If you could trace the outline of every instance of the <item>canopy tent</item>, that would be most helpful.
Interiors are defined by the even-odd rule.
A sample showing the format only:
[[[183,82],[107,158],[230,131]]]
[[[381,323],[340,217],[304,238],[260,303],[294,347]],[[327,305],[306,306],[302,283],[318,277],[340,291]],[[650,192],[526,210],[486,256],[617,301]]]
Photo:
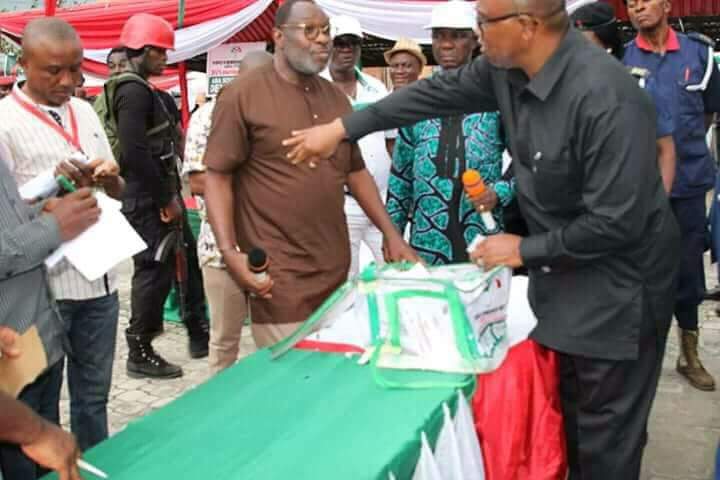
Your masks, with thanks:
[[[419,43],[430,44],[431,38],[430,31],[423,28],[429,23],[432,7],[442,1],[428,0],[315,0],[328,15],[348,15],[358,19],[365,32],[376,37],[392,40],[402,37],[412,38]],[[566,0],[568,10],[573,10],[583,4],[591,3],[596,0]]]
[[[128,18],[137,13],[148,13],[160,16],[172,24],[176,31],[175,49],[169,52],[169,63],[179,63],[179,69],[168,69],[162,79],[154,79],[154,83],[163,88],[170,88],[179,83],[183,99],[182,118],[185,126],[189,117],[187,81],[183,62],[195,56],[230,40],[240,42],[263,41],[267,40],[273,25],[274,15],[277,6],[275,0],[156,0],[149,2],[142,0],[131,0],[115,3],[99,3],[54,10],[54,0],[49,0],[45,10],[37,9],[21,12],[0,14],[0,32],[16,40],[21,38],[23,29],[29,21],[49,14],[65,19],[78,31],[84,47],[83,70],[95,78],[107,76],[106,58],[111,48],[117,46],[122,28]]]
[[[192,58],[226,42],[252,42],[269,40],[276,9],[283,0],[155,0],[151,2],[144,0],[124,0],[120,2],[104,2],[54,10],[52,0],[48,0],[47,8],[0,14],[0,32],[18,41],[27,22],[50,13],[66,20],[78,31],[83,43],[85,60],[82,68],[88,73],[90,87],[99,82],[108,75],[105,63],[109,50],[117,44],[122,27],[130,16],[142,12],[158,15],[170,22],[176,29],[176,48],[169,52],[169,63],[176,64]],[[389,40],[404,36],[425,44],[431,43],[430,32],[424,28],[429,21],[432,8],[443,0],[316,0],[330,16],[343,14],[356,17],[369,35]],[[175,68],[169,68],[161,79],[154,82],[163,88],[175,87],[185,77]],[[594,0],[567,0],[569,10]]]
[[[105,64],[107,54],[111,48],[116,46],[123,26],[130,16],[143,12],[162,16],[176,28],[176,49],[169,52],[169,63],[178,63],[193,57],[227,41],[248,42],[268,40],[272,27],[276,6],[274,0],[189,0],[185,2],[184,15],[179,12],[179,0],[129,0],[115,3],[97,3],[57,10],[55,15],[68,21],[78,32],[83,42],[85,59],[84,70],[102,76],[108,75]],[[19,39],[26,24],[33,19],[45,16],[42,8],[27,11],[0,14],[0,31],[14,39]],[[180,15],[183,28],[177,29]]]

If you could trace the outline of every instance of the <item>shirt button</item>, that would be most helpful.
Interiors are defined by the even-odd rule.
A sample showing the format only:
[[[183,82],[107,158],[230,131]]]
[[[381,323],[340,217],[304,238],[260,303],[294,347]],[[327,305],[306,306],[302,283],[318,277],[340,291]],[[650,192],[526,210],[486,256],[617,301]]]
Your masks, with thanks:
[[[318,119],[318,115],[317,114],[313,114],[313,119]]]
[[[537,173],[537,168],[538,167],[534,166],[532,168],[533,173]]]
[[[308,91],[309,93],[310,89],[309,87],[305,87],[304,89],[307,93]]]
[[[548,274],[546,273],[550,273],[552,271],[551,267],[547,266],[542,266],[541,269],[542,272]]]

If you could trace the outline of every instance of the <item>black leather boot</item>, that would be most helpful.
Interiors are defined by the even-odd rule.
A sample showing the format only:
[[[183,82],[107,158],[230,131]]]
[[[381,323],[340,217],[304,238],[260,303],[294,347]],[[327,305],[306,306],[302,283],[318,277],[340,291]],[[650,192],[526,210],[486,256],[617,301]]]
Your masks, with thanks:
[[[126,334],[129,349],[127,363],[127,375],[132,378],[151,378],[164,379],[177,378],[182,376],[183,372],[180,366],[168,362],[155,352],[151,344],[151,338],[145,338],[139,335],[134,335]]]

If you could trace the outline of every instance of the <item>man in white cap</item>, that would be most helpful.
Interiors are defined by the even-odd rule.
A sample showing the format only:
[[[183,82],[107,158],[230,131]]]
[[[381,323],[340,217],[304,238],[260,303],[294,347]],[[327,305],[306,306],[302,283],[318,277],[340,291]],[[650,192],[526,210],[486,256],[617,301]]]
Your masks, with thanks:
[[[515,181],[502,179],[502,156],[505,146],[498,112],[490,112],[428,120],[400,129],[395,146],[388,191],[387,208],[397,228],[402,232],[411,220],[410,243],[427,264],[448,264],[468,261],[467,247],[478,234],[497,233],[487,228],[480,215],[483,211],[492,212],[498,226],[502,229],[502,207],[508,205],[514,196]],[[432,46],[433,56],[443,70],[453,69],[470,62],[477,42],[474,32],[475,14],[472,2],[451,1],[434,6],[430,23],[426,28],[432,30]],[[472,203],[464,193],[461,177],[464,171],[471,168],[478,170],[487,186],[486,193]]]
[[[332,55],[328,67],[320,75],[335,84],[346,94],[354,109],[358,110],[381,99],[387,95],[388,91],[382,82],[375,78],[362,72],[357,66],[360,57],[363,34],[362,27],[357,19],[347,16],[337,16],[330,19],[333,44]],[[353,197],[351,191],[346,190],[345,212],[347,218],[351,249],[351,264],[348,277],[357,276],[359,269],[359,253],[362,242],[367,245],[377,263],[383,263],[382,245],[383,237],[379,229],[373,224]],[[377,132],[360,139],[358,144],[367,168],[375,181],[382,198],[385,198],[388,182],[391,161],[384,132]]]

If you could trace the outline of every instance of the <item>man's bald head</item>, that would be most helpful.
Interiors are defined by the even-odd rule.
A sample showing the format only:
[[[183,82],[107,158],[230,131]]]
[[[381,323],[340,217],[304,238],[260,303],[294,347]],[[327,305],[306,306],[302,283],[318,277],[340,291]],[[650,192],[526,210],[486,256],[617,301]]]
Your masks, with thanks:
[[[566,28],[569,22],[569,18],[567,14],[565,0],[511,0],[518,12],[527,12],[543,20],[550,30],[562,30]]]
[[[24,55],[31,54],[33,49],[44,43],[49,42],[54,44],[63,43],[77,43],[77,45],[82,45],[79,36],[74,28],[67,21],[54,17],[48,17],[33,20],[26,25],[22,35],[22,49]]]
[[[26,80],[23,90],[36,102],[44,105],[57,106],[61,105],[68,101],[74,92],[76,86],[80,83],[82,75],[81,69],[83,57],[82,45],[78,34],[66,21],[55,18],[42,18],[30,22],[23,31],[22,44],[22,55],[19,62],[25,72]]]
[[[238,74],[241,74],[250,70],[272,63],[273,57],[268,53],[264,51],[260,50],[255,50],[247,53],[243,57],[238,70]]]

